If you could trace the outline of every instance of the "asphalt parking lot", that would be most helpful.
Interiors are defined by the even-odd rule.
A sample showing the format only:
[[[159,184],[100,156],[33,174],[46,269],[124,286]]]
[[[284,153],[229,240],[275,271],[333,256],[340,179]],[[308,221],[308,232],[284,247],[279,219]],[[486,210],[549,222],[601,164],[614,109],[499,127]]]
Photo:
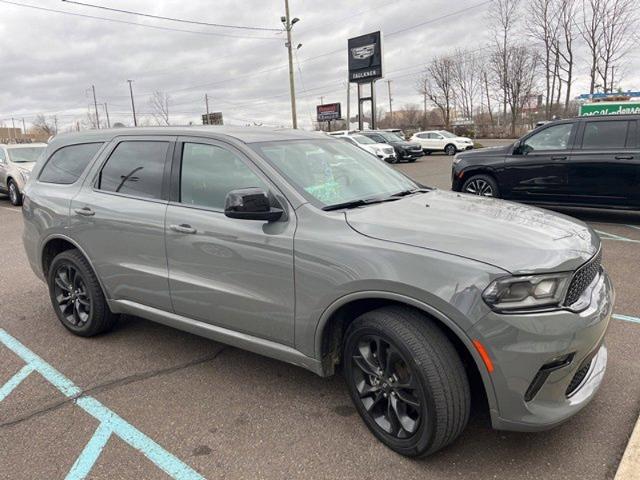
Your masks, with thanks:
[[[253,479],[258,478],[350,479],[399,478],[598,479],[613,477],[640,410],[640,381],[638,355],[640,344],[640,279],[636,271],[640,261],[640,214],[563,210],[592,224],[604,240],[604,263],[617,289],[616,315],[608,331],[609,362],[607,376],[595,400],[574,419],[550,432],[527,434],[491,431],[488,416],[478,406],[465,432],[454,445],[427,459],[411,460],[396,455],[376,441],[358,417],[340,376],[324,380],[302,369],[236,349],[140,319],[127,316],[111,334],[88,339],[72,336],[60,325],[51,308],[46,287],[31,272],[21,245],[22,221],[21,212],[0,195],[0,478],[13,479],[103,478],[112,479],[199,478]],[[434,154],[396,167],[425,184],[448,189],[451,158]],[[99,425],[108,423],[116,434],[101,435]],[[25,361],[36,368],[36,372],[24,371]]]

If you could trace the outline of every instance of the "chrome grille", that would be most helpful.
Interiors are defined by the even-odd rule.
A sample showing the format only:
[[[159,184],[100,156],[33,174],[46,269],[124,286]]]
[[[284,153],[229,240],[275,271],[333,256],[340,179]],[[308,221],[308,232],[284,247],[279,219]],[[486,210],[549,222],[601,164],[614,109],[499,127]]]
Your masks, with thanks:
[[[575,273],[568,288],[564,304],[570,306],[579,300],[579,299],[585,290],[600,272],[601,266],[601,259],[602,255],[600,250],[593,258],[579,268]]]

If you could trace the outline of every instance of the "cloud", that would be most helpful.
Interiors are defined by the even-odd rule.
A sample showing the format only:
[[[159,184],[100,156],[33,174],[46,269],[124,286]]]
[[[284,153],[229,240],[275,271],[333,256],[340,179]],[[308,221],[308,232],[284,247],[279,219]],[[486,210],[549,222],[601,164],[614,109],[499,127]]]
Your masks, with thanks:
[[[222,111],[227,123],[261,122],[265,124],[290,125],[287,57],[283,34],[218,29],[161,21],[91,9],[54,0],[13,0],[18,2],[75,13],[105,17],[148,25],[240,36],[265,36],[273,39],[261,40],[169,31],[35,10],[0,2],[0,37],[4,40],[0,55],[0,122],[12,116],[29,122],[39,113],[56,114],[63,129],[86,117],[88,108],[92,108],[91,85],[95,85],[99,103],[108,103],[111,122],[132,123],[127,79],[133,79],[137,109],[143,118],[150,112],[149,99],[154,90],[169,93],[171,122],[177,124],[198,123],[205,108],[203,95],[209,94],[211,111]],[[451,52],[456,48],[478,49],[489,41],[487,7],[469,9],[460,14],[394,35],[395,31],[479,3],[475,0],[466,0],[462,3],[439,0],[355,0],[348,2],[291,0],[292,15],[301,18],[294,28],[294,44],[302,43],[295,67],[299,123],[309,128],[321,95],[328,102],[346,102],[346,42],[348,37],[381,29],[385,35],[385,68],[392,85],[395,106],[421,102],[414,86],[416,73],[433,56]],[[149,0],[96,2],[100,4],[161,15],[221,23],[243,24],[278,28],[285,6],[281,0],[210,1],[206,0]],[[386,84],[378,83],[379,106],[387,106]],[[351,110],[356,110],[354,85]],[[315,58],[328,52],[341,49],[338,53]]]

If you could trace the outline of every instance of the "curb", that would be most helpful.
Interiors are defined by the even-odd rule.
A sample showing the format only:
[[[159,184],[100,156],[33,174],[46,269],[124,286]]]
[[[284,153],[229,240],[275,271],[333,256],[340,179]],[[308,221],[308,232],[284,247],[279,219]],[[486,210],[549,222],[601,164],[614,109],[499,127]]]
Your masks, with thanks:
[[[640,480],[640,417],[639,417],[627,445],[622,459],[618,467],[614,480]]]

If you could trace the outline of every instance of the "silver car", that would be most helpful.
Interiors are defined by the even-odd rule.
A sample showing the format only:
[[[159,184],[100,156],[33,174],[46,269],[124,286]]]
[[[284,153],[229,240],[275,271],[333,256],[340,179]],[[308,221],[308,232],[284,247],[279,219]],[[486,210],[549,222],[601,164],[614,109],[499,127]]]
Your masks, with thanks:
[[[392,450],[408,456],[428,455],[454,441],[465,428],[473,399],[486,406],[495,429],[530,431],[548,429],[570,418],[591,401],[602,381],[608,357],[604,338],[615,298],[611,283],[601,264],[601,241],[589,226],[565,216],[512,203],[423,187],[353,145],[323,135],[289,130],[217,128],[148,128],[100,131],[56,136],[35,168],[24,192],[24,243],[33,271],[48,284],[54,311],[64,327],[77,335],[92,336],[111,329],[121,314],[137,316],[301,366],[325,377],[341,369],[356,408],[374,435]]]
[[[29,177],[31,171],[36,161],[46,148],[47,145],[42,143],[35,143],[31,144],[0,144],[0,193],[4,193],[8,195],[11,203],[15,206],[22,205],[22,191]]]

